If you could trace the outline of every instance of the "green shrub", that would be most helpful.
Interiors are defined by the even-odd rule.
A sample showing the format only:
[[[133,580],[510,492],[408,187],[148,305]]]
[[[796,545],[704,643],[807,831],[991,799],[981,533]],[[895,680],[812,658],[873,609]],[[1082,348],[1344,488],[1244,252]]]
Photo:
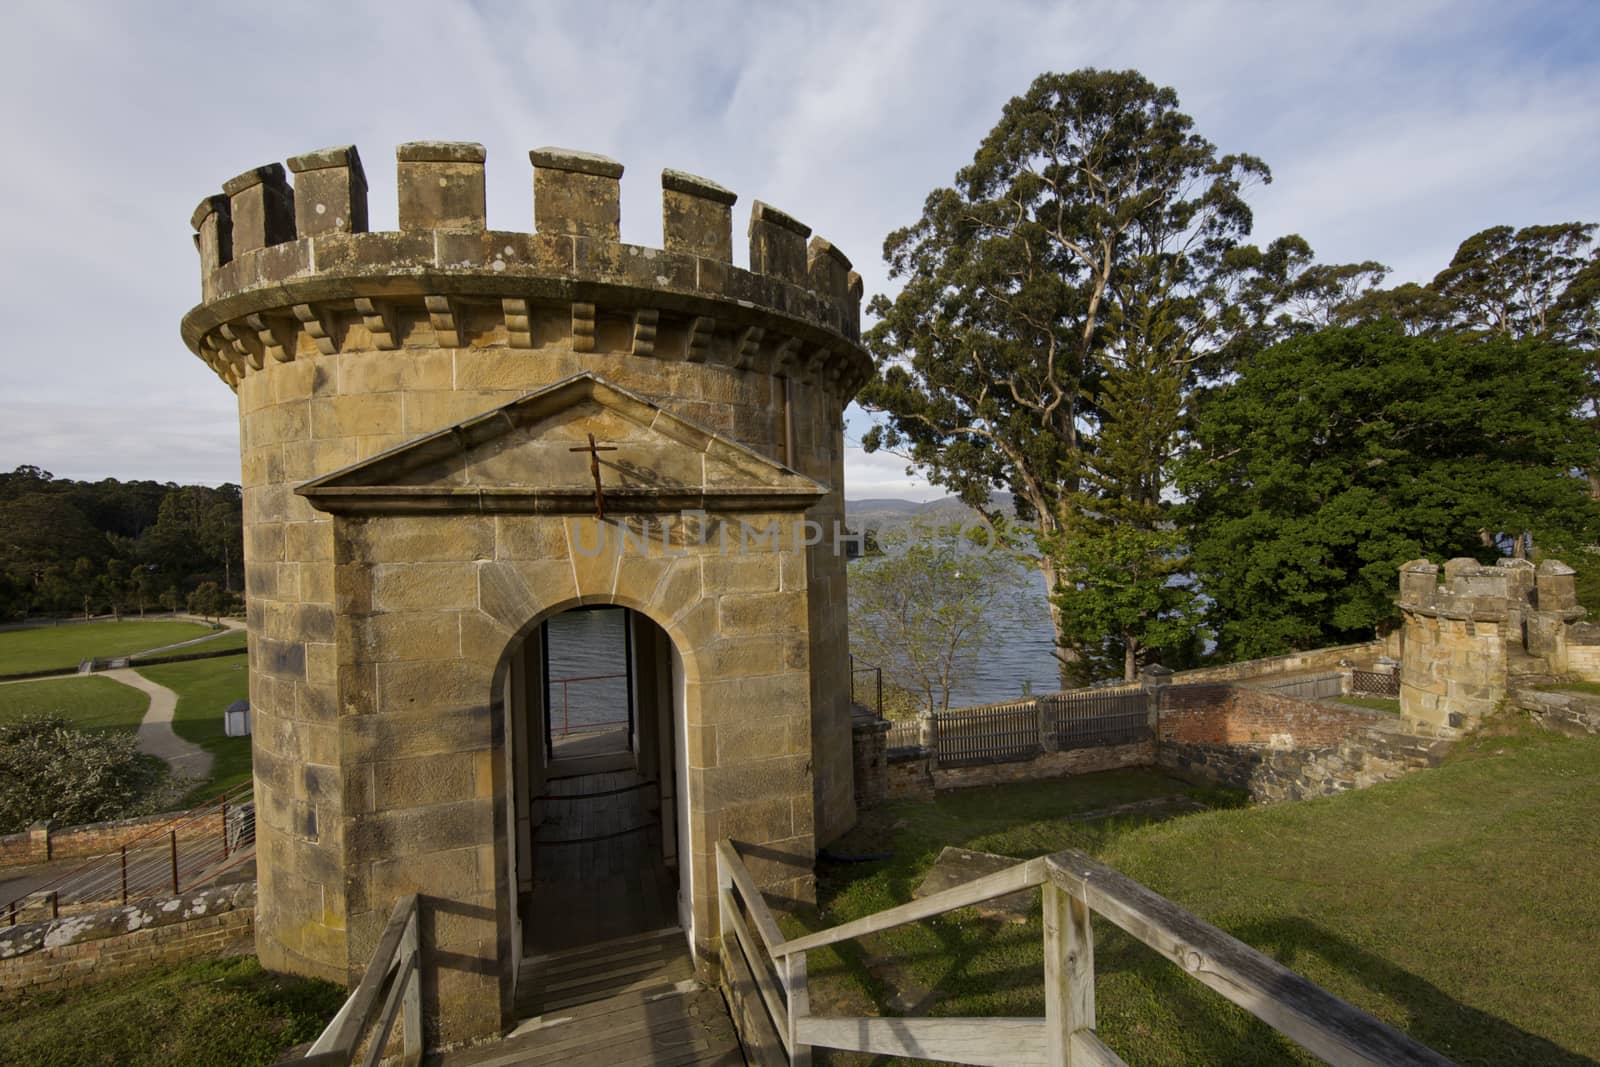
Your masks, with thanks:
[[[135,735],[108,731],[91,733],[73,729],[68,720],[56,715],[43,715],[0,726],[0,834],[19,832],[38,820],[51,819],[65,825],[100,821],[134,814],[140,803],[152,794],[167,776],[163,762],[137,752]]]

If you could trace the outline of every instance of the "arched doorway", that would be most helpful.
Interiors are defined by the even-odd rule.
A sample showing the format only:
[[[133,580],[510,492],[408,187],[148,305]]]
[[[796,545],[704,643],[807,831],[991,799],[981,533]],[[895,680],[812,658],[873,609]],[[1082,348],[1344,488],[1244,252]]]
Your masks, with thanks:
[[[686,849],[688,806],[680,783],[686,780],[683,662],[667,633],[643,613],[621,606],[588,605],[553,614],[525,631],[506,651],[507,732],[512,764],[513,859],[522,957],[532,960],[687,925],[691,888]]]

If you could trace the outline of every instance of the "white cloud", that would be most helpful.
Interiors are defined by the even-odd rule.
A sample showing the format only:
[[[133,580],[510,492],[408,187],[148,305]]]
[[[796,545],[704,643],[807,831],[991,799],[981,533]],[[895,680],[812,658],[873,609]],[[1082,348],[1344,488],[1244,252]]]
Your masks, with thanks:
[[[1576,5],[1549,17],[1477,4],[1051,3],[816,3],[783,7],[722,0],[704,5],[549,3],[521,7],[413,0],[329,6],[308,1],[196,13],[186,5],[8,4],[0,19],[9,59],[0,72],[8,166],[0,171],[0,202],[9,206],[0,282],[7,332],[0,403],[0,464],[34,463],[66,475],[236,480],[233,397],[180,345],[176,323],[198,294],[187,217],[200,197],[243,168],[329,144],[357,142],[368,167],[375,228],[394,225],[392,146],[407,139],[478,139],[488,146],[489,224],[506,229],[532,225],[528,148],[547,143],[606,152],[624,162],[624,238],[649,245],[660,241],[657,174],[666,165],[705,174],[742,194],[783,205],[846,250],[873,292],[889,287],[878,255],[885,232],[913,222],[929,189],[949,182],[1012,97],[1043,69],[1134,68],[1177,90],[1200,130],[1225,150],[1262,155],[1278,179],[1255,197],[1259,238],[1299,231],[1328,259],[1382,259],[1404,277],[1431,277],[1463,236],[1492,223],[1600,217],[1592,176],[1600,159],[1600,120],[1591,101],[1600,59],[1575,43],[1593,39],[1600,11]],[[901,460],[850,451],[848,495],[940,495],[904,482]]]

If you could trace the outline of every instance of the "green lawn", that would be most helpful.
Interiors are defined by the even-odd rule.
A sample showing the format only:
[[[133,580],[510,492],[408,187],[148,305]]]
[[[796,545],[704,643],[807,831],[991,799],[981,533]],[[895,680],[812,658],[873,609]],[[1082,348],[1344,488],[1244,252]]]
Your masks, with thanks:
[[[222,652],[228,650],[247,648],[247,633],[243,630],[229,630],[201,643],[161,654],[165,656]],[[132,665],[138,666],[138,660],[136,656]]]
[[[140,667],[137,672],[151,681],[173,690],[178,697],[173,726],[176,733],[212,753],[214,761],[210,777],[196,786],[186,797],[185,804],[198,804],[233,786],[251,779],[252,767],[250,737],[229,737],[225,735],[224,709],[235,701],[248,698],[248,664],[246,656],[240,655]]]
[[[1600,939],[1600,834],[1600,740],[1520,735],[1477,740],[1442,768],[1341,796],[1270,807],[1214,811],[1165,820],[1129,818],[1074,824],[1050,815],[1083,807],[1085,791],[1125,797],[1140,791],[1135,776],[1108,776],[948,794],[930,805],[892,804],[872,812],[831,851],[860,854],[894,848],[893,860],[819,867],[819,900],[826,926],[905,901],[943,843],[1027,857],[1071,846],[1088,851],[1464,1065],[1520,1063],[1577,1067],[1600,1057],[1600,987],[1593,956]],[[1005,927],[967,911],[897,929],[868,944],[813,958],[825,994],[844,1004],[883,997],[887,984],[937,990],[928,1014],[1034,1016],[1042,1015],[1040,921]],[[1095,921],[1100,1036],[1131,1064],[1271,1064],[1315,1061],[1109,924]],[[1061,791],[1059,807],[1042,803],[1041,786]],[[838,1054],[833,1062],[867,1062]]]
[[[0,1063],[48,1067],[201,1067],[272,1064],[284,1050],[315,1038],[343,1001],[346,992],[331,983],[264,972],[254,957],[236,957],[217,961],[202,961],[155,971],[80,990],[33,997],[0,1005]]]
[[[125,620],[120,622],[76,623],[0,632],[0,675],[76,667],[83,660],[95,657],[118,657],[202,636],[213,631],[203,624],[186,622]]]
[[[148,708],[148,698],[138,691],[103,677],[86,676],[19,682],[0,685],[0,722],[17,721],[36,714],[57,713],[70,720],[77,728],[85,730],[135,730]]]

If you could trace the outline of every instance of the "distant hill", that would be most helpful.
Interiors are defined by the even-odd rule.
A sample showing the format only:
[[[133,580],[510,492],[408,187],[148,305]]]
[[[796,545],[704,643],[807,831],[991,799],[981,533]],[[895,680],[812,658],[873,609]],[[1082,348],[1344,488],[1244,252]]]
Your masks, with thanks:
[[[882,498],[845,501],[846,521],[854,528],[864,527],[878,529],[900,525],[915,520],[939,524],[980,521],[976,513],[954,496],[947,497],[924,503],[893,498]],[[1011,494],[999,492],[990,500],[1009,514],[1012,510]]]

